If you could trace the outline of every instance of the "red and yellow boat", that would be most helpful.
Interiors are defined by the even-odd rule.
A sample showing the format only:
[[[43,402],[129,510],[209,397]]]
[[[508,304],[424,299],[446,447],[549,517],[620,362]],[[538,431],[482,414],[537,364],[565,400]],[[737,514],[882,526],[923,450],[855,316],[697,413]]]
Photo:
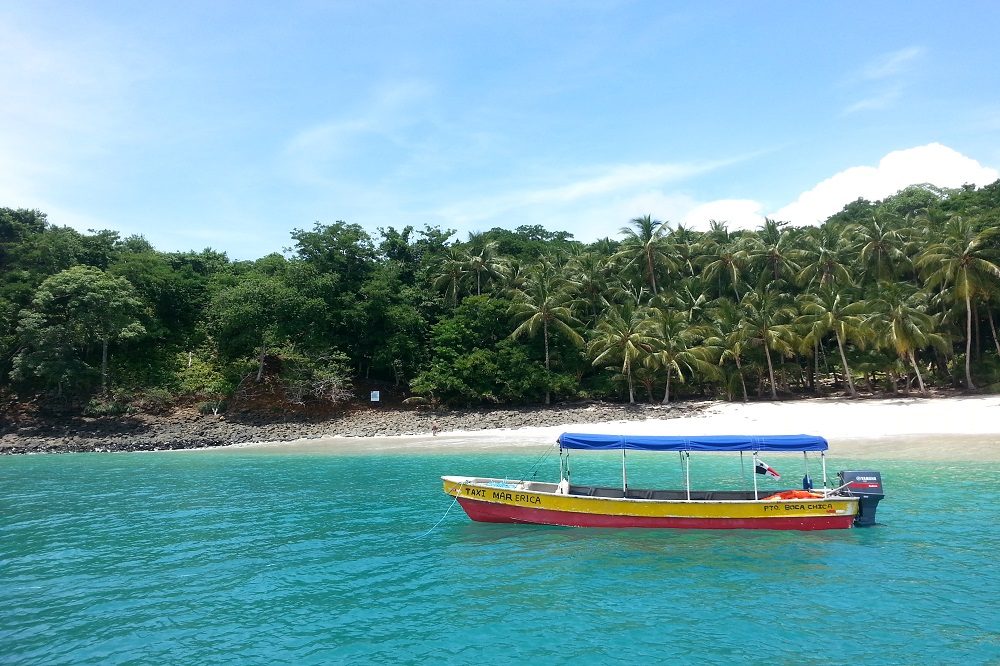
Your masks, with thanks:
[[[829,448],[825,438],[807,435],[678,437],[563,433],[559,439],[560,479],[559,483],[474,477],[442,476],[444,492],[453,497],[474,521],[586,527],[806,530],[840,529],[874,524],[877,504],[883,497],[880,473],[871,471],[840,471],[841,486],[827,489],[825,451]],[[770,469],[757,458],[760,452],[819,452],[822,458],[823,488],[813,490],[807,473],[802,488],[766,493],[759,489],[755,475],[752,490],[692,490],[690,486],[690,452],[752,452],[755,471]],[[684,490],[633,489],[628,484],[625,452],[629,450],[680,452],[686,462]],[[622,485],[617,487],[586,486],[570,484],[569,450],[616,450],[622,450]]]

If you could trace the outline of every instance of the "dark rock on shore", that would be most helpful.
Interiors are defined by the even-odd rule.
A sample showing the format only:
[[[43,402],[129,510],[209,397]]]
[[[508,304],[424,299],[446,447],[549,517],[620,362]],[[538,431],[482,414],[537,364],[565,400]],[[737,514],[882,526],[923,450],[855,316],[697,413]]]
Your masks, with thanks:
[[[335,436],[358,437],[429,434],[435,426],[440,431],[556,426],[569,423],[592,423],[623,420],[663,419],[693,414],[706,409],[708,402],[662,406],[597,403],[555,405],[547,407],[423,411],[371,408],[360,409],[321,421],[288,421],[281,416],[265,417],[258,415],[251,417],[201,415],[191,410],[178,410],[167,416],[141,415],[115,419],[72,419],[50,422],[35,421],[0,426],[0,454],[145,451],[213,447],[255,442],[296,440]]]

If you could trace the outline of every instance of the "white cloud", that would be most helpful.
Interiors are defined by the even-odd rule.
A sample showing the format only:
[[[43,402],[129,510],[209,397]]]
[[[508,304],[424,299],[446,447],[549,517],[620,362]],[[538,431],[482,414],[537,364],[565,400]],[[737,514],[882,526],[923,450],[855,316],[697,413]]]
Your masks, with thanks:
[[[700,204],[685,213],[683,219],[686,226],[701,230],[708,230],[710,220],[725,222],[730,230],[758,228],[762,225],[765,217],[762,204],[758,201],[747,199],[723,199]]]
[[[798,224],[817,224],[839,211],[848,203],[860,197],[870,200],[883,199],[912,184],[928,183],[945,188],[958,187],[967,183],[983,185],[996,181],[1000,175],[996,169],[985,167],[975,160],[939,143],[891,152],[881,159],[877,166],[857,166],[846,169],[823,181],[801,195],[793,202],[774,212],[770,217]]]

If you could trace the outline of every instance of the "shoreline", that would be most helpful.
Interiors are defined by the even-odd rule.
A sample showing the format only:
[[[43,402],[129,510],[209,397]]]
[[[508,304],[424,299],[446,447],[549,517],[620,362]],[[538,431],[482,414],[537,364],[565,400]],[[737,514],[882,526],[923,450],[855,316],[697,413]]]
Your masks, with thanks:
[[[553,443],[560,432],[578,430],[640,434],[746,434],[811,433],[826,436],[835,455],[885,458],[1000,461],[1000,395],[979,396],[904,397],[852,400],[844,398],[812,398],[789,401],[737,403],[714,401],[685,402],[669,406],[596,403],[508,409],[425,412],[366,409],[324,422],[300,423],[241,422],[182,412],[168,417],[139,417],[124,423],[94,420],[82,432],[72,433],[66,423],[55,427],[63,432],[9,432],[0,438],[0,454],[34,453],[205,450],[282,453],[381,454],[390,453],[450,453],[518,451]],[[435,421],[441,430],[435,437],[430,431]]]
[[[479,432],[527,427],[559,427],[563,424],[643,420],[656,413],[665,418],[705,410],[713,401],[681,403],[667,407],[656,405],[631,405],[596,402],[524,407],[426,411],[365,407],[322,421],[297,421],[257,416],[243,418],[240,414],[216,416],[200,414],[191,409],[182,409],[165,416],[143,414],[115,419],[73,418],[50,423],[34,422],[0,430],[0,454],[88,452],[123,452],[215,448],[256,443],[322,439],[335,437],[354,439],[407,436],[430,436],[436,423],[439,432]]]
[[[488,453],[507,453],[541,449],[554,443],[561,432],[580,430],[603,433],[696,435],[737,433],[746,434],[807,433],[823,435],[830,444],[829,455],[839,458],[1000,462],[1000,396],[947,398],[901,398],[865,401],[835,399],[773,403],[709,403],[702,409],[665,418],[655,414],[644,420],[591,422],[497,430],[441,432],[437,437],[428,435],[360,438],[335,437],[246,444],[224,449],[230,451],[269,453],[322,453],[352,455]]]

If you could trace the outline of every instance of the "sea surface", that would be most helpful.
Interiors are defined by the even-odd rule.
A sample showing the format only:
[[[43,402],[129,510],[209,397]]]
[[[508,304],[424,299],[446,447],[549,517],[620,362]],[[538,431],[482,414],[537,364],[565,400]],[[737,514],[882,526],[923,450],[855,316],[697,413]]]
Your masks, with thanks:
[[[1000,664],[1000,476],[996,464],[831,460],[828,469],[879,469],[887,491],[874,528],[818,532],[603,530],[472,523],[439,487],[442,473],[555,480],[558,458],[544,448],[516,453],[332,455],[239,451],[190,451],[141,454],[75,454],[0,458],[0,664],[225,664],[504,663],[603,664],[642,660],[657,663],[747,663]],[[692,455],[693,486],[742,487],[748,483],[748,459]],[[631,487],[676,486],[683,478],[677,455],[631,454],[628,461]],[[613,455],[578,453],[571,462],[576,483],[620,483],[621,459]],[[786,477],[780,482],[761,479],[762,488],[796,487],[803,473],[803,458],[776,454],[765,459]],[[814,462],[809,472],[819,482],[820,470]]]

